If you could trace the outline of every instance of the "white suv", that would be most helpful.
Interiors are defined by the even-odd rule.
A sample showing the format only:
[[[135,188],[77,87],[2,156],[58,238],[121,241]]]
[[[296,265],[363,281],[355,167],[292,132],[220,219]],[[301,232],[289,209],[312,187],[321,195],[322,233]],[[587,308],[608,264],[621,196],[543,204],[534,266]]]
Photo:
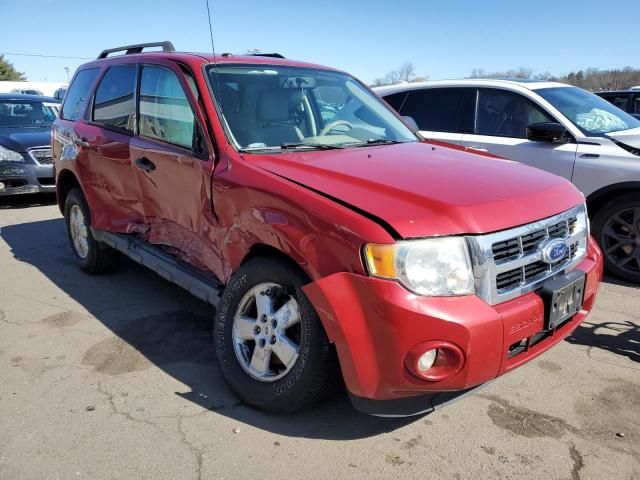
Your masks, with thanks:
[[[413,119],[423,137],[460,145],[471,151],[485,152],[534,166],[562,176],[572,181],[586,196],[592,223],[592,229],[605,254],[605,266],[610,273],[632,282],[640,283],[640,121],[590,92],[561,83],[515,80],[468,80],[424,82],[377,88],[376,92],[402,115]]]

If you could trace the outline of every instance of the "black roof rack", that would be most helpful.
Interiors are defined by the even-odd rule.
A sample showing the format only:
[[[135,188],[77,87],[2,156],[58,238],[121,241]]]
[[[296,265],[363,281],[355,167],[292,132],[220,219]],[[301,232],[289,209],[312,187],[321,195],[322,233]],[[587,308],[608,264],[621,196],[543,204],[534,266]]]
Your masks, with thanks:
[[[237,54],[234,55],[240,56],[253,56],[264,57],[279,58],[283,59],[287,58],[285,57],[281,54],[275,52],[273,53],[249,53]],[[223,58],[224,57],[228,57],[235,56],[233,55],[235,54],[225,52],[226,53],[222,53]]]
[[[141,53],[144,48],[155,47],[162,47],[162,52],[175,52],[175,49],[173,45],[170,41],[159,42],[145,43],[125,46],[108,49],[102,51],[97,58],[102,59],[106,58],[112,53],[120,52],[124,51],[125,55],[130,54]]]

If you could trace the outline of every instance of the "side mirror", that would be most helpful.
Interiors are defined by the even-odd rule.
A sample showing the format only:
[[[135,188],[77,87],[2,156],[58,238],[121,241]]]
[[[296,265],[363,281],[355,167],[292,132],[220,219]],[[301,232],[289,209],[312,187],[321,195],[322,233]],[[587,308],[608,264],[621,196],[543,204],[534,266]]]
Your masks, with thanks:
[[[567,131],[563,125],[555,122],[544,122],[542,123],[532,124],[527,127],[527,139],[532,141],[557,142],[563,139]]]
[[[405,123],[407,123],[414,132],[416,132],[420,129],[414,119],[410,116],[402,116],[403,120],[404,118]]]

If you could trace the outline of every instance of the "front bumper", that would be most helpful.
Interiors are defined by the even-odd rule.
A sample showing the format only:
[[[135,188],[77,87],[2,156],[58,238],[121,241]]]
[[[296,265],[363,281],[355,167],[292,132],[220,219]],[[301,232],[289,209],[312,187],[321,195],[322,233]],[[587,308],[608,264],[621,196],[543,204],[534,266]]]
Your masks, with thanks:
[[[405,415],[432,410],[439,398],[449,401],[454,397],[512,370],[533,359],[565,338],[584,320],[593,307],[602,274],[602,255],[592,237],[589,242],[587,257],[576,267],[586,273],[583,308],[573,317],[553,330],[544,331],[544,307],[542,298],[535,292],[492,306],[475,296],[449,297],[424,297],[411,293],[396,282],[347,273],[338,273],[309,284],[304,289],[319,315],[329,337],[336,347],[344,379],[355,406],[367,413],[383,415]],[[459,370],[443,380],[428,381],[413,374],[405,365],[407,354],[420,343],[442,341],[454,344],[462,351],[464,362]],[[420,402],[410,397],[423,397],[425,408],[418,408]]]
[[[55,193],[55,187],[53,165],[39,165],[27,163],[8,163],[0,162],[0,184],[4,184],[4,188],[0,188],[0,196],[4,196],[34,193]]]

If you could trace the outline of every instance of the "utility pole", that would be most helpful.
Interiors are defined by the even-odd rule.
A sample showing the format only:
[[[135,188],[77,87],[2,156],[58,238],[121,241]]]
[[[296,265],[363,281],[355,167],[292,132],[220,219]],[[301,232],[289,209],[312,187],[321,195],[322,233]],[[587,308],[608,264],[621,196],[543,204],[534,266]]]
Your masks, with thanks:
[[[69,83],[69,67],[67,66],[65,66],[64,69],[66,71],[67,77],[67,83]]]

